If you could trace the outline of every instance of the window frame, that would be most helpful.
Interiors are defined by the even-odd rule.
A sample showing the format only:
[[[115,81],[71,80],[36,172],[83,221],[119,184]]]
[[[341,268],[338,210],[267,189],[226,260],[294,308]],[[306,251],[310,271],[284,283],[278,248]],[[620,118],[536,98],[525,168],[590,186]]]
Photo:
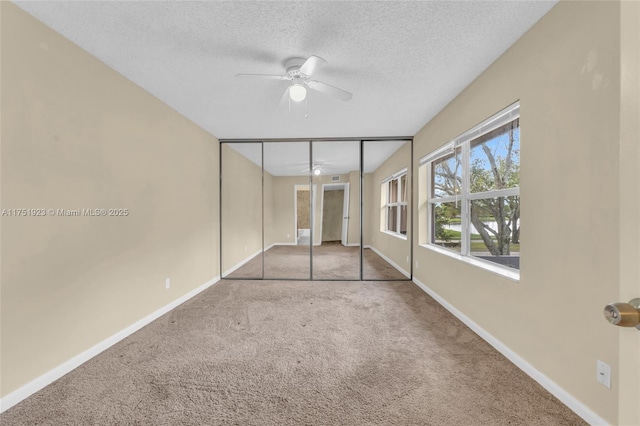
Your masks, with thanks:
[[[426,243],[420,244],[422,246],[494,272],[514,280],[518,281],[520,276],[520,270],[475,256],[471,252],[471,201],[503,197],[520,197],[520,184],[515,187],[478,192],[471,192],[470,183],[470,170],[471,144],[480,137],[492,131],[520,119],[520,106],[518,101],[475,126],[471,129],[423,157],[419,161],[419,168],[426,167],[426,182],[420,182],[426,184]],[[435,243],[435,217],[432,206],[439,203],[459,203],[460,207],[461,229],[461,243],[460,252]],[[452,154],[456,157],[455,151],[460,149],[460,160],[461,178],[459,194],[442,196],[434,195],[433,164]]]
[[[406,240],[408,229],[404,234],[400,232],[401,226],[402,207],[404,206],[407,212],[407,221],[408,219],[408,195],[407,193],[409,188],[408,173],[408,168],[404,168],[383,180],[381,184],[381,191],[385,191],[385,199],[382,207],[384,210],[384,223],[381,227],[381,231],[392,236]],[[396,223],[396,231],[390,230],[388,226],[389,222],[389,208],[391,207],[397,208]],[[397,199],[394,203],[390,201],[391,193],[391,186],[393,181],[397,182]],[[405,177],[405,192],[402,191],[402,177]]]

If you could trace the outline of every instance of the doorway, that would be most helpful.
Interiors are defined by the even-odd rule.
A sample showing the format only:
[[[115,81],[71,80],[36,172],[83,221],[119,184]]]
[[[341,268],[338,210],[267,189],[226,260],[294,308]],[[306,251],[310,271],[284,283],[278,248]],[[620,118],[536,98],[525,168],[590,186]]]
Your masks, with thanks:
[[[340,242],[343,246],[347,246],[347,242],[349,222],[349,183],[339,183],[337,184],[323,184],[322,189],[322,205],[320,222],[321,226],[320,231],[322,236],[321,240],[321,244],[325,243]]]

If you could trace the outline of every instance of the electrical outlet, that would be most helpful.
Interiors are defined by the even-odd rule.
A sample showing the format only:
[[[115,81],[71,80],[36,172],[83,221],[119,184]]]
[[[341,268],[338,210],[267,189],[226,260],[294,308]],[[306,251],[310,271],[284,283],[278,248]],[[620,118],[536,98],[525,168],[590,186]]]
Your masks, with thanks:
[[[417,270],[419,267],[419,263],[416,259],[415,266]]]
[[[287,234],[287,238],[290,238],[290,234]]]
[[[610,389],[611,387],[611,369],[610,365],[603,362],[597,359],[597,381],[606,387]]]
[[[410,263],[409,256],[407,256],[406,259],[406,263]]]
[[[170,278],[166,278],[165,284],[165,288],[168,289],[170,288]]]

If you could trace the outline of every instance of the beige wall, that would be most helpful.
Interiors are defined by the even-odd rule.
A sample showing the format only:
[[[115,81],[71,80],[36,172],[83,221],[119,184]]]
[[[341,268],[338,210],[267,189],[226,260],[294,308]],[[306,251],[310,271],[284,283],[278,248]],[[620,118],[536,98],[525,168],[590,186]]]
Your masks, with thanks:
[[[124,208],[130,212],[127,217],[2,217],[1,292],[1,396],[6,395],[212,279],[218,275],[218,230],[217,140],[149,94],[10,3],[1,2],[2,118],[1,197],[2,209],[28,208],[41,209]],[[171,278],[171,289],[164,289],[166,277]]]
[[[374,188],[373,173],[363,173],[363,212],[362,216],[363,226],[363,234],[362,239],[364,247],[372,245],[372,234],[371,229],[374,229],[374,219],[377,220],[378,209],[373,202],[374,198]],[[372,210],[376,212],[375,214],[371,214]]]
[[[620,89],[620,4],[616,2],[561,2],[555,7],[415,136],[414,171],[420,158],[518,99],[521,103],[521,179],[522,219],[521,280],[516,282],[416,245],[414,276],[425,284],[600,416],[612,423],[618,422],[619,379],[619,332],[603,321],[602,308],[607,302],[618,299],[621,249],[634,253],[637,268],[637,227],[632,241],[621,245],[620,234]],[[638,191],[637,140],[625,141],[624,148],[635,156],[621,173],[636,181],[627,190]],[[606,388],[595,381],[597,358],[612,365],[612,390]],[[633,218],[624,218],[637,224],[637,195],[631,200]],[[637,277],[638,269],[630,268],[630,276]]]
[[[270,236],[265,241],[265,246],[278,243],[295,244],[294,232],[294,185],[308,185],[308,176],[295,177],[276,176],[270,178],[272,192],[269,197],[265,191],[265,201],[270,198],[272,202],[271,220],[265,220],[265,232]],[[340,182],[331,182],[331,177],[327,175],[312,178],[316,189],[315,200],[316,219],[314,230],[314,243],[317,245],[321,243],[320,210],[322,206],[321,200],[323,184],[338,183],[349,183],[349,213],[348,244],[358,245],[360,241],[360,218],[359,171],[355,171],[340,176]]]
[[[222,259],[221,269],[224,276],[237,265],[248,258],[253,256],[262,249],[262,202],[262,169],[232,148],[228,144],[222,143],[222,200],[221,223]],[[265,196],[265,213],[270,211],[268,203],[269,198]],[[270,188],[269,185],[265,185],[265,195]],[[260,144],[254,144],[256,149],[260,150]],[[266,220],[268,215],[264,214]]]
[[[256,165],[225,144],[222,144],[223,156],[222,174],[223,178],[222,207],[222,271],[224,272],[250,257],[260,250],[262,242],[262,219],[261,168]],[[294,189],[296,185],[308,187],[309,180],[307,176],[274,176],[264,171],[264,246],[268,247],[274,244],[296,244],[294,202],[296,195]],[[315,186],[315,209],[316,219],[314,229],[314,241],[317,246],[322,240],[321,214],[322,204],[322,185],[331,183],[330,176],[323,175],[312,179]],[[349,175],[339,175],[341,183],[349,183]],[[360,195],[356,193],[349,196],[351,201],[354,196],[357,204]]]
[[[359,171],[353,171],[348,174],[349,184],[349,201],[347,241],[347,245],[360,245],[360,175]]]
[[[389,258],[408,273],[410,272],[410,256],[411,248],[409,239],[405,239],[383,232],[383,220],[381,216],[381,184],[387,178],[405,168],[409,169],[406,176],[411,182],[411,143],[407,142],[370,175],[370,184],[365,186],[365,221],[368,225],[365,230],[366,236],[366,245],[370,245]],[[407,235],[411,235],[411,202],[409,199],[408,204],[408,213]]]
[[[263,174],[264,208],[264,244],[267,248],[274,240],[274,235],[275,233],[273,227],[269,225],[274,221],[274,216],[275,212],[273,191],[274,185],[273,176],[264,169]]]
[[[295,209],[294,202],[296,194],[294,190],[295,185],[308,185],[309,181],[308,177],[291,177],[273,176],[272,181],[272,194],[273,212],[271,221],[265,221],[265,229],[270,228],[270,238],[265,246],[267,247],[273,244],[296,244],[295,225]]]
[[[270,227],[273,234],[265,246],[273,244],[295,244],[295,227],[294,204],[295,195],[294,188],[295,185],[309,185],[309,180],[308,176],[273,176],[273,214],[272,219],[268,224],[265,220],[265,228]],[[312,179],[315,186],[315,217],[317,218],[314,223],[314,244],[319,245],[322,239],[320,218],[322,205],[321,200],[323,184],[331,183],[330,176],[321,175]],[[340,182],[347,182],[348,175],[340,175]]]

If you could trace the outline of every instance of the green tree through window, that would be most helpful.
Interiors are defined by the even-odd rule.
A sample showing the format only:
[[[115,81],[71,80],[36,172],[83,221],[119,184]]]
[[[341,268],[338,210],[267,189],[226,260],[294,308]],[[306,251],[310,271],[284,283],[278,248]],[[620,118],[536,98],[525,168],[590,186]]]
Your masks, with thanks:
[[[428,244],[438,245],[460,253],[463,257],[470,255],[501,264],[515,269],[519,269],[520,223],[520,129],[519,106],[514,104],[459,137],[421,160],[421,167],[427,167],[428,179],[427,197],[428,209]]]

